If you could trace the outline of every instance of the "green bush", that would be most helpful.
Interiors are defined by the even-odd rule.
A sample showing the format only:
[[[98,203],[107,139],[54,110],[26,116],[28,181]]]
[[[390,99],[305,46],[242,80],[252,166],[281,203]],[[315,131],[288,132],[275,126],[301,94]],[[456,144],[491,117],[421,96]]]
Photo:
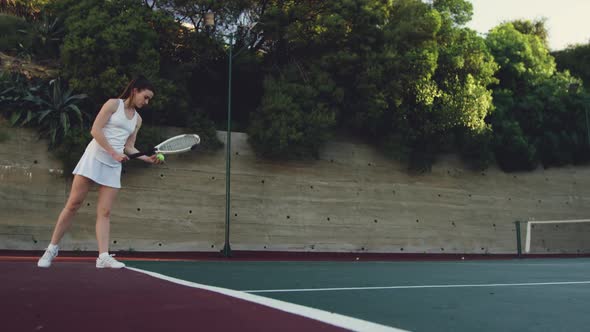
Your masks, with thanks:
[[[188,121],[187,126],[193,134],[194,133],[198,134],[201,139],[201,143],[199,145],[199,149],[210,151],[214,151],[219,149],[223,147],[223,143],[218,139],[216,130],[215,125],[207,116],[203,111],[197,110],[196,112],[192,113]]]
[[[590,150],[584,113],[588,98],[582,88],[582,81],[566,72],[557,71],[554,59],[549,53],[543,38],[542,22],[537,23],[535,30],[532,23],[521,22],[515,25],[511,23],[505,23],[491,30],[487,37],[487,44],[500,66],[497,76],[499,83],[495,88],[493,95],[496,110],[488,119],[493,129],[495,157],[499,165],[506,171],[532,170],[540,163],[543,167],[558,166],[575,163],[583,163],[589,160],[587,151]]]
[[[320,148],[332,134],[336,123],[336,112],[327,101],[324,101],[322,91],[317,84],[294,81],[290,81],[284,78],[269,78],[264,82],[265,92],[260,107],[252,115],[249,133],[249,139],[257,154],[269,158],[288,159],[311,158],[317,158]]]
[[[30,100],[34,94],[38,93],[41,84],[36,80],[30,80],[18,73],[0,72],[0,110],[9,121],[12,126],[19,125],[26,125],[36,116],[34,104]]]
[[[486,126],[483,130],[477,131],[471,130],[464,128],[457,133],[457,145],[459,149],[459,154],[468,167],[478,170],[486,169],[491,164],[494,162],[493,137],[493,132],[491,126]]]
[[[23,49],[30,50],[32,43],[32,35],[28,32],[29,24],[22,18],[10,15],[0,14],[0,52],[8,52],[13,53]]]
[[[183,29],[173,18],[163,12],[150,9],[143,1],[135,0],[109,1],[95,0],[61,0],[49,7],[49,11],[64,21],[66,33],[61,51],[61,59],[64,76],[75,90],[87,93],[91,102],[95,104],[101,104],[109,98],[118,96],[129,80],[139,74],[146,76],[154,83],[157,95],[149,106],[161,115],[153,117],[160,124],[168,124],[172,121],[180,122],[186,120],[188,104],[184,86],[170,73],[177,73],[168,61],[165,69],[161,63],[162,57],[161,50],[174,40],[174,34]]]
[[[505,120],[496,124],[494,132],[494,146],[496,159],[501,169],[508,172],[515,171],[529,171],[535,169],[538,164],[537,154],[537,150],[528,137],[525,136],[518,122],[509,120]]]
[[[68,133],[71,128],[78,127],[85,127],[89,119],[88,114],[79,108],[79,102],[87,97],[82,94],[75,94],[59,78],[46,82],[35,80],[29,80],[18,74],[2,74],[0,78],[0,109],[13,126],[26,126],[35,127],[42,136],[50,139],[50,147],[58,144]]]
[[[571,74],[580,78],[586,83],[586,90],[590,85],[590,42],[583,44],[570,46],[564,50],[553,53],[556,61],[557,69],[561,71],[569,70]]]
[[[63,41],[64,35],[64,26],[62,21],[58,18],[52,16],[46,12],[44,12],[39,19],[32,23],[29,28],[31,37],[33,41],[32,51],[38,59],[56,59],[59,55],[59,48]]]
[[[42,85],[39,93],[33,94],[29,94],[25,99],[34,105],[32,116],[27,116],[24,123],[26,123],[32,120],[36,120],[36,125],[42,136],[50,138],[50,146],[53,146],[66,136],[70,128],[83,127],[89,118],[87,114],[81,111],[77,104],[87,96],[83,94],[73,94],[73,90],[64,86],[60,78],[51,80],[48,84]]]

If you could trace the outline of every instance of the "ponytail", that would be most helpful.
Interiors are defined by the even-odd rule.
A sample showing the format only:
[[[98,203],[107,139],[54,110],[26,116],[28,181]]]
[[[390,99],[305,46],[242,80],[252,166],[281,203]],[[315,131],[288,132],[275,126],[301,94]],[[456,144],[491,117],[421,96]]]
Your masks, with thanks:
[[[154,87],[150,81],[142,75],[138,75],[137,77],[130,81],[119,98],[124,100],[130,97],[133,93],[133,89],[137,89],[138,92],[146,89],[151,91],[155,93]]]

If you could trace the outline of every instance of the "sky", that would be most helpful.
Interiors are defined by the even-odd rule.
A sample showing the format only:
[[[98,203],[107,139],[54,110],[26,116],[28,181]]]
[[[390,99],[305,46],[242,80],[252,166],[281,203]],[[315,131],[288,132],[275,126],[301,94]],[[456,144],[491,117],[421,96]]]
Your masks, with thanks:
[[[468,0],[473,4],[474,14],[467,26],[481,33],[486,33],[495,26],[503,22],[518,19],[526,19],[533,20],[543,18],[547,19],[546,24],[549,34],[549,45],[552,52],[566,48],[570,44],[587,44],[590,40],[590,0]]]

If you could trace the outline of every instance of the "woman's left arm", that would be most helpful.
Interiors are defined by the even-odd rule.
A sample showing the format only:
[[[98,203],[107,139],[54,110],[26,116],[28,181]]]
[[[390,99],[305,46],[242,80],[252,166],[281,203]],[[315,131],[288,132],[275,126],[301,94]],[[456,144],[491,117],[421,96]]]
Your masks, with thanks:
[[[135,144],[138,132],[141,126],[142,122],[142,118],[138,115],[138,120],[134,132],[130,135],[125,144],[124,151],[129,155],[140,152],[140,151],[135,148]],[[161,163],[159,159],[155,155],[149,156],[144,155],[136,158],[148,163],[157,164]]]

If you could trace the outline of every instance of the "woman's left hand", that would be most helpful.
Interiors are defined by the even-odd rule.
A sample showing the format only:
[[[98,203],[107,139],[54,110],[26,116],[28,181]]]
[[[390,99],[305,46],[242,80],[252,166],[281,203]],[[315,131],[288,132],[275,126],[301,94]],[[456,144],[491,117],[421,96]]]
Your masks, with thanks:
[[[157,154],[153,154],[155,155],[150,156],[145,159],[146,162],[153,164],[160,164],[164,162],[157,158]]]

